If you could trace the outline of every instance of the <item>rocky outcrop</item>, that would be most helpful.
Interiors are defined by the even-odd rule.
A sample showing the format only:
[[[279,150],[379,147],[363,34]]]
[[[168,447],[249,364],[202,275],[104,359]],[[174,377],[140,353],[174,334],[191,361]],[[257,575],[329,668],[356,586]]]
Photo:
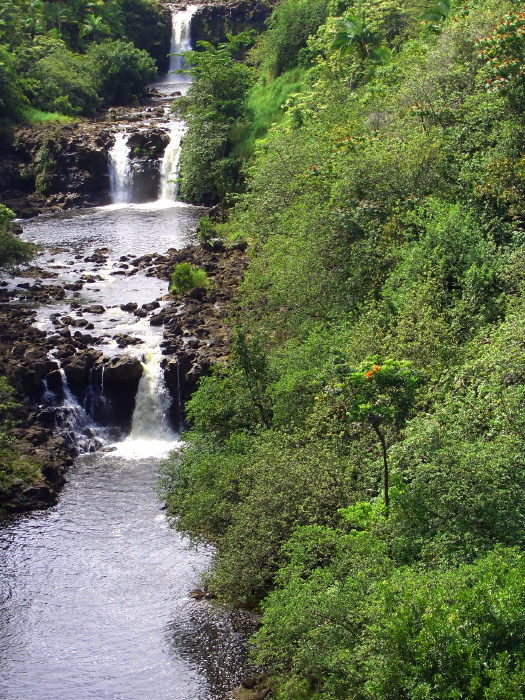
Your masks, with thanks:
[[[133,171],[131,201],[136,202],[143,202],[154,201],[158,195],[160,179],[160,168],[162,157],[170,139],[167,131],[157,127],[146,130],[142,129],[133,129],[127,143],[130,148],[131,167]]]
[[[110,404],[106,408],[112,424],[121,428],[127,433],[131,428],[132,420],[138,386],[143,372],[143,366],[138,358],[126,355],[114,357],[100,365],[100,369],[103,374],[104,398]],[[100,384],[102,384],[102,373],[100,376]]]
[[[83,121],[75,124],[57,125],[42,125],[18,130],[10,135],[4,134],[0,143],[0,200],[23,218],[35,215],[45,210],[103,204],[109,202],[109,181],[107,163],[107,152],[112,140],[111,131],[104,125]]]
[[[265,23],[277,3],[277,0],[226,0],[222,2],[206,2],[202,4],[192,18],[191,31],[192,42],[203,40],[215,43],[226,41],[226,34],[236,34],[243,31],[254,29],[259,33],[265,29]]]
[[[109,152],[115,141],[115,134],[121,128],[120,123],[124,121],[130,134],[129,141],[133,179],[132,200],[136,202],[154,201],[158,195],[161,159],[169,140],[167,117],[161,106],[147,105],[137,107],[111,108],[98,120],[83,120],[73,124],[59,125],[38,125],[0,134],[0,201],[14,211],[21,218],[28,218],[45,212],[110,203]],[[147,128],[134,122],[148,121]]]
[[[21,309],[6,309],[0,315],[0,374],[5,375],[17,391],[21,405],[15,410],[12,417],[15,425],[9,431],[20,459],[32,463],[36,469],[35,477],[30,484],[23,481],[15,482],[7,489],[0,492],[0,511],[14,512],[47,507],[55,503],[60,489],[65,481],[65,472],[72,463],[73,451],[65,439],[54,432],[55,420],[39,402],[45,377],[52,376],[56,381],[58,372],[58,362],[48,359],[45,333],[32,326],[34,312]]]
[[[229,328],[228,317],[232,312],[231,303],[248,264],[243,245],[217,251],[206,249],[201,246],[192,246],[179,251],[171,250],[164,255],[145,256],[133,261],[133,265],[149,274],[169,280],[175,264],[186,262],[205,270],[210,284],[209,290],[194,289],[182,296],[167,296],[168,303],[161,311],[150,315],[150,323],[164,326],[163,353],[165,357],[163,364],[165,380],[173,399],[173,419],[179,425],[183,420],[183,406],[197,387],[198,380],[209,372],[212,365],[226,361],[229,351]]]

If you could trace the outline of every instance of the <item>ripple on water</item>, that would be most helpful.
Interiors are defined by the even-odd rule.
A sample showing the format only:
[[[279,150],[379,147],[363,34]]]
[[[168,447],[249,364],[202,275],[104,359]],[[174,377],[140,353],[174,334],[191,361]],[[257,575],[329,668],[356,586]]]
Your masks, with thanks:
[[[47,700],[126,698],[132,700],[210,700],[220,697],[238,678],[243,659],[241,640],[245,638],[245,630],[236,630],[233,618],[223,611],[212,612],[207,603],[190,600],[187,592],[198,583],[198,575],[207,567],[212,552],[204,546],[191,547],[186,539],[170,527],[153,490],[158,460],[130,458],[98,453],[79,459],[58,505],[49,511],[9,518],[0,534],[0,696],[5,700],[26,700],[31,697]]]

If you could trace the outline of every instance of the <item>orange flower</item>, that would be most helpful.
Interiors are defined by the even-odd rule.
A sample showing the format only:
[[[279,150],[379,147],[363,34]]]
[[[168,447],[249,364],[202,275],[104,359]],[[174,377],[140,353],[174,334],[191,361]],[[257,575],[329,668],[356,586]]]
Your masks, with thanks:
[[[374,374],[373,370],[371,370],[365,373],[365,378],[369,378]]]

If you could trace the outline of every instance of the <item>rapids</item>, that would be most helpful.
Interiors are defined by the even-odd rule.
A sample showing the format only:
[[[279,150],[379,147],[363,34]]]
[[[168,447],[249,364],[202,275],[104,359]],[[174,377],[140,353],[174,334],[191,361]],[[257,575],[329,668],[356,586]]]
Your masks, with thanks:
[[[170,526],[154,489],[161,455],[180,444],[167,419],[169,402],[160,367],[162,331],[119,307],[123,302],[150,303],[167,293],[167,283],[132,271],[133,257],[182,247],[193,241],[193,229],[201,211],[176,201],[174,184],[183,125],[174,122],[162,169],[163,174],[158,202],[132,204],[125,124],[117,137],[110,164],[114,204],[104,208],[64,212],[24,222],[24,238],[42,245],[37,265],[56,275],[59,283],[70,283],[83,275],[89,278],[77,300],[84,305],[103,304],[104,313],[84,313],[104,355],[119,352],[109,336],[118,332],[131,333],[143,342],[125,350],[141,359],[145,369],[139,386],[131,433],[125,440],[112,444],[108,441],[103,450],[77,457],[57,506],[45,511],[7,517],[0,521],[0,697],[4,700],[103,700],[216,700],[240,681],[243,673],[245,626],[243,619],[187,596],[210,561],[212,551],[204,546],[193,546]],[[71,293],[63,300],[38,308],[37,326],[53,334],[53,314],[72,314]],[[174,15],[174,50],[187,48],[188,28],[194,7]],[[64,410],[71,410],[73,429],[86,431],[87,414],[82,406],[75,407],[73,394],[66,391]],[[169,75],[155,85],[165,93],[187,89],[186,75]],[[97,250],[105,253],[98,261],[92,257]]]

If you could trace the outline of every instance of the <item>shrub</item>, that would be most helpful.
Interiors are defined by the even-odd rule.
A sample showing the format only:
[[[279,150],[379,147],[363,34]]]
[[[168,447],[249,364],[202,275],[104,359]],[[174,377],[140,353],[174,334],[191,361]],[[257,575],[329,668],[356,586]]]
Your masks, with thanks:
[[[43,37],[39,37],[34,46],[28,47],[19,53],[19,59],[21,70],[27,69],[28,81],[27,92],[33,107],[39,110],[50,112],[58,112],[68,116],[93,114],[99,105],[100,101],[94,86],[89,62],[83,57],[69,51],[63,41]]]
[[[122,105],[134,101],[144,93],[148,84],[156,75],[155,61],[145,51],[135,48],[132,43],[121,41],[109,41],[102,44],[93,44],[90,48],[88,54],[91,64],[95,87],[105,105]]]
[[[174,269],[171,278],[171,283],[169,289],[170,293],[183,294],[194,287],[203,287],[207,289],[209,284],[205,271],[195,267],[188,263],[179,263]]]
[[[34,250],[31,245],[22,241],[13,235],[11,223],[15,216],[13,212],[5,206],[0,203],[0,270],[4,269],[8,269],[17,264],[28,261],[32,257]],[[4,391],[3,390],[2,378],[0,378],[0,392]],[[0,410],[2,410],[1,404]]]

